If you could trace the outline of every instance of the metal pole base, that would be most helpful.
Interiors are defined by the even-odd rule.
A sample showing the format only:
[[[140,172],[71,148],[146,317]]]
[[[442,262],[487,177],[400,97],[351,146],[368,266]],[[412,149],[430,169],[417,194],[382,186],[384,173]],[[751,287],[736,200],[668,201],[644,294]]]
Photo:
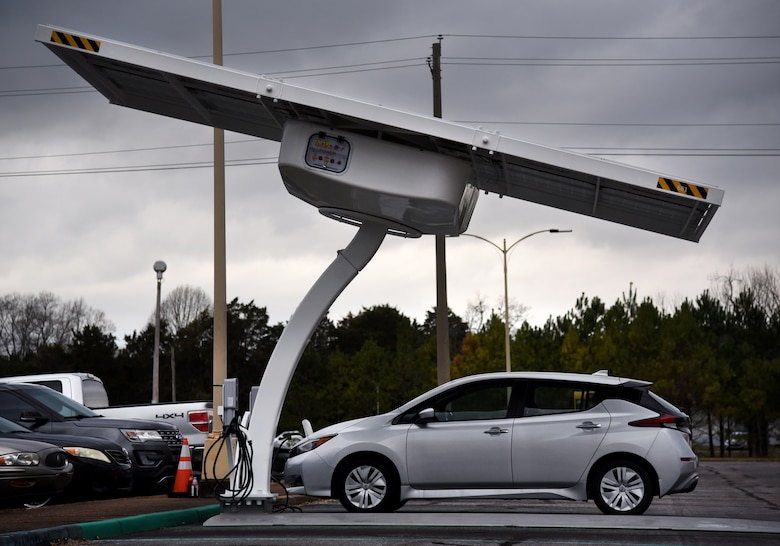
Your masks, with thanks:
[[[267,498],[257,498],[247,499],[239,503],[232,503],[220,502],[220,514],[209,519],[204,522],[202,526],[212,526],[216,527],[233,526],[243,526],[256,524],[258,519],[273,515],[273,509],[277,498],[275,495]]]

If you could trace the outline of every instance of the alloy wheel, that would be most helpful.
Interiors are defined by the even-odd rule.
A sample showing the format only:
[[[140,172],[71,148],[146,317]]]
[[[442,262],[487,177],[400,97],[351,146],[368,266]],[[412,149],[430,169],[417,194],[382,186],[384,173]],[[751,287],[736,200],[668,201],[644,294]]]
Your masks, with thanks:
[[[631,512],[636,513],[647,496],[647,485],[642,475],[634,469],[626,466],[614,466],[602,475],[598,488],[598,492],[605,505],[612,511],[619,513]]]
[[[388,489],[386,477],[379,469],[371,465],[362,465],[354,468],[349,472],[344,482],[344,491],[347,498],[352,505],[357,509],[361,511],[369,511],[379,506],[386,497]]]

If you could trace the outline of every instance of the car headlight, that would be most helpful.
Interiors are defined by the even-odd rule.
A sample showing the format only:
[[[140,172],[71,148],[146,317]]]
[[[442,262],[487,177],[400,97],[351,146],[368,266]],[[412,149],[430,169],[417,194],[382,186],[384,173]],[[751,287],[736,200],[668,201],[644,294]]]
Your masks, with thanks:
[[[16,453],[12,453],[3,455],[0,455],[0,466],[37,466],[40,461],[38,456],[36,453],[26,452],[20,452]]]
[[[163,440],[158,431],[154,430],[140,429],[122,429],[123,434],[132,442],[159,441]]]
[[[64,450],[74,457],[97,460],[106,463],[110,463],[111,462],[107,455],[101,451],[97,449],[82,447],[63,447]]]
[[[327,436],[304,440],[295,445],[290,451],[289,458],[291,458],[313,450],[337,436],[336,434]]]

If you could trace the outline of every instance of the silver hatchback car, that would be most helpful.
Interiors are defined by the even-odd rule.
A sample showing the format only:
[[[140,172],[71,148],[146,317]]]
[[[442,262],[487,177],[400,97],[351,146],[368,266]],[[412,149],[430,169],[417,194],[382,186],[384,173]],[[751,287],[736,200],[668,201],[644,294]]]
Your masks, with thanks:
[[[283,477],[290,492],[313,496],[337,498],[351,512],[383,512],[396,510],[411,499],[489,498],[593,500],[605,514],[640,514],[646,511],[654,497],[693,491],[698,482],[698,460],[690,446],[690,422],[687,415],[649,390],[650,382],[609,376],[605,370],[592,375],[568,373],[524,372],[482,374],[458,379],[438,387],[388,413],[333,425],[310,434],[291,449]]]

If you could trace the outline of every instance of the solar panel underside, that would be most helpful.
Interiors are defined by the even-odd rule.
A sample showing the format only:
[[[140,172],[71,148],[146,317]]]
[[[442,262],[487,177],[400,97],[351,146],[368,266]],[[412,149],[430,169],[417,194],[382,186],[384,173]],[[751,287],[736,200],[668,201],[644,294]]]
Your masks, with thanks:
[[[101,39],[98,53],[54,42],[46,38],[53,28],[40,25],[36,37],[114,104],[280,142],[285,122],[300,120],[443,154],[471,163],[475,185],[485,192],[511,197],[691,241],[698,241],[722,202],[723,190],[697,185],[706,197],[697,198],[681,192],[664,189],[657,182],[659,175],[631,167],[550,148],[444,121],[293,86],[260,76]]]

